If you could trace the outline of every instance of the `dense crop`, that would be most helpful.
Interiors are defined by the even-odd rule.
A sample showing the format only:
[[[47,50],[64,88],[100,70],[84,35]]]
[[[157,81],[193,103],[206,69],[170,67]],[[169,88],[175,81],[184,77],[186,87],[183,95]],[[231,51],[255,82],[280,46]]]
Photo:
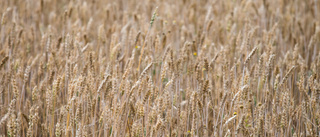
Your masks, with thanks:
[[[308,136],[320,136],[320,0],[86,0],[0,0],[0,119],[0,136],[89,136],[140,137],[169,136],[173,137],[190,136],[206,137],[211,136],[255,137],[270,136]]]

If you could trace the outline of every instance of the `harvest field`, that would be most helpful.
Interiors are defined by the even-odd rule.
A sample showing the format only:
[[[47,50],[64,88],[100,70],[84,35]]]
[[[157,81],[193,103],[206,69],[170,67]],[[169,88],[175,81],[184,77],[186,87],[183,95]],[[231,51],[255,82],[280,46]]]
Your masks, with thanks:
[[[83,137],[199,137],[315,137],[320,136],[320,0],[0,0],[0,133],[0,137],[34,137]]]

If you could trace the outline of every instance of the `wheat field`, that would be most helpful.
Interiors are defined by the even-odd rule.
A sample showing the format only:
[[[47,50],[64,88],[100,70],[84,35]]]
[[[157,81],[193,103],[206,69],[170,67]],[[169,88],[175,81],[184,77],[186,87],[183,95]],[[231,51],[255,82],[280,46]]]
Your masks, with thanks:
[[[314,0],[65,0],[0,0],[0,133],[0,137],[111,137],[269,137],[320,137],[320,0]]]

